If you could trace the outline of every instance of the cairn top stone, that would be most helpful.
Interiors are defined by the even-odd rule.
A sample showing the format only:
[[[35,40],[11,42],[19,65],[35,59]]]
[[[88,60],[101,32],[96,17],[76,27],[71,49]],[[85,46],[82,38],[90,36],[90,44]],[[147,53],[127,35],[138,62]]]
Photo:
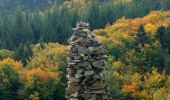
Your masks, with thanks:
[[[89,24],[87,23],[85,23],[81,21],[77,23],[76,28],[89,28]]]

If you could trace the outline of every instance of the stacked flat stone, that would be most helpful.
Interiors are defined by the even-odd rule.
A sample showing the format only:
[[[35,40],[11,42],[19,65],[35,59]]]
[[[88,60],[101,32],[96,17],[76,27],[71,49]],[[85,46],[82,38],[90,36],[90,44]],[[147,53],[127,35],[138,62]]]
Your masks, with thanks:
[[[67,100],[111,100],[108,90],[106,78],[107,66],[107,62],[108,54],[106,50],[103,47],[100,41],[96,40],[95,35],[91,33],[89,29],[89,25],[87,23],[79,22],[73,30],[74,32],[72,36],[69,40],[70,45],[69,47],[68,58],[67,56],[68,65],[67,69],[68,75],[67,74],[68,83],[67,81],[68,86],[66,89],[66,96]]]

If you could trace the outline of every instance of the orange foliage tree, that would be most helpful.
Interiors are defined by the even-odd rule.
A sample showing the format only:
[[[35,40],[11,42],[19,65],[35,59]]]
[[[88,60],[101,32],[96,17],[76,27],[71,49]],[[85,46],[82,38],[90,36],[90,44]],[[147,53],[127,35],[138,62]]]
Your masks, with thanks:
[[[39,68],[35,68],[37,69],[25,70],[21,71],[20,73],[20,77],[21,87],[19,91],[19,98],[22,99],[26,98],[29,99],[33,100],[33,99],[37,98],[38,100],[41,99],[54,99],[54,94],[55,96],[56,89],[60,79],[59,74],[60,73],[56,73],[48,71],[44,71]]]
[[[18,72],[23,69],[22,63],[15,61],[14,60],[10,58],[7,58],[1,61],[0,62],[0,99],[5,100],[10,100],[11,98],[16,99],[17,99],[18,96],[17,93],[19,89],[20,84],[19,79],[19,74]]]

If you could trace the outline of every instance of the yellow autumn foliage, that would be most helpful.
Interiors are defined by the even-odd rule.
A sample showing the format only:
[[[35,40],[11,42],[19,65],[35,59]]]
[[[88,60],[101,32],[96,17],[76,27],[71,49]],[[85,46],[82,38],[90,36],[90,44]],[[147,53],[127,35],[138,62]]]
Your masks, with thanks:
[[[0,58],[1,60],[5,58],[9,58],[7,57],[12,58],[14,56],[14,52],[9,50],[3,49],[1,50],[0,51]]]
[[[46,51],[47,49],[47,51],[51,49],[51,48],[55,48],[55,49],[57,53],[61,53],[61,54],[65,53],[67,48],[66,47],[66,46],[58,44],[59,43],[54,43],[48,42],[50,43],[44,43],[43,46],[44,44],[44,49],[40,47],[42,46],[40,46],[41,44],[40,43],[33,45],[32,50],[35,56],[36,54],[37,56],[37,52],[38,53],[45,49]]]
[[[170,11],[152,11],[151,13],[146,16],[145,16],[142,18],[129,19],[123,18],[119,19],[114,23],[111,25],[107,25],[103,31],[105,31],[107,34],[106,35],[108,38],[104,40],[112,40],[112,42],[117,43],[119,44],[122,40],[122,38],[127,39],[133,39],[130,37],[135,35],[133,34],[136,34],[138,27],[142,24],[143,24],[145,29],[148,34],[154,35],[154,34],[158,28],[158,27],[163,26],[168,26],[170,22]],[[101,37],[98,39],[102,39]],[[93,31],[95,32],[98,30]],[[99,33],[98,35],[100,35]],[[118,41],[120,42],[117,42]]]
[[[118,72],[114,71],[112,75],[113,75],[113,76],[116,80],[117,81],[123,80],[122,79],[122,77]]]
[[[40,44],[35,45],[33,48],[33,55],[34,55],[32,59],[30,61],[28,65],[28,67],[33,68],[40,68],[46,70],[58,70],[59,65],[59,61],[61,57],[62,59],[63,55],[64,57],[67,49],[66,46],[62,45],[60,45],[57,43],[47,43],[49,44],[44,44],[44,48],[42,48],[44,49],[40,48]]]
[[[20,71],[21,76],[22,80],[28,81],[27,82],[28,86],[29,84],[33,84],[33,81],[36,75],[37,76],[40,78],[41,82],[47,82],[47,80],[52,79],[59,81],[60,80],[59,73],[55,73],[50,71],[44,71],[39,68],[33,68],[35,69],[28,70],[24,70]]]
[[[157,100],[170,100],[164,97],[169,96],[168,94],[170,93],[169,82],[169,76],[162,73],[162,74],[157,71],[157,69],[152,69],[154,70],[150,73],[147,73],[143,75],[138,73],[125,74],[127,75],[122,77],[123,80],[120,81],[124,81],[124,82],[121,88],[121,93],[128,96],[129,94],[132,97],[147,100],[152,100],[150,99]],[[132,77],[130,78],[124,78],[127,76]],[[121,76],[118,72],[117,75]],[[115,75],[115,72],[112,74]],[[158,99],[161,98],[163,99]],[[117,81],[119,81],[118,79]]]
[[[69,8],[69,9],[74,7],[78,8],[78,10],[82,12],[86,5],[86,4],[91,3],[89,1],[91,0],[71,0],[69,1],[65,1],[60,7],[60,8],[64,7]]]
[[[166,78],[165,74],[161,74],[156,71],[158,70],[153,70],[152,73],[148,73],[144,76],[145,84],[143,86],[146,88],[158,88],[162,86],[159,86],[163,84],[162,83],[160,83],[166,81],[167,77]]]
[[[109,39],[104,36],[97,35],[96,38],[97,39],[101,41],[109,41],[107,40]]]
[[[56,88],[60,81],[60,77],[59,73],[49,71],[45,71],[39,68],[33,68],[35,69],[28,70],[24,70],[20,71],[20,83],[22,84],[18,94],[21,99],[28,98],[31,100],[39,100],[42,96],[45,97],[49,97],[52,92],[54,92],[55,88]]]
[[[155,31],[156,33],[157,27],[156,28],[153,24],[149,23],[145,25],[145,31],[148,33],[152,33],[150,34],[154,35]]]
[[[121,91],[123,92],[121,93],[127,93],[128,95],[128,93],[132,95],[135,95],[135,93],[139,87],[138,88],[138,83],[136,82],[132,82],[131,84],[127,85],[123,85],[123,87]]]
[[[120,61],[115,61],[117,62],[113,62],[112,65],[114,69],[119,69],[125,65]]]
[[[14,59],[9,58],[5,58],[5,59],[0,61],[0,66],[11,66],[15,69],[19,70],[23,68],[23,64],[21,62],[13,60]]]

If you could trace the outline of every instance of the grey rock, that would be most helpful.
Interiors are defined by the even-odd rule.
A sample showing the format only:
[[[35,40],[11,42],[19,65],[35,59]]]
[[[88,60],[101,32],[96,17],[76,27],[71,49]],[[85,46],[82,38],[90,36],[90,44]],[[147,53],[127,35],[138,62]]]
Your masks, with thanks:
[[[78,54],[88,54],[89,52],[87,47],[84,47],[82,46],[78,48]]]
[[[75,65],[77,63],[67,63],[70,65]]]
[[[90,100],[97,100],[96,97],[92,97],[94,98],[87,99]]]
[[[87,70],[91,70],[93,68],[91,67],[93,66],[89,65],[84,68]]]
[[[73,75],[74,73],[73,69],[67,68],[67,72],[69,75]]]
[[[93,84],[88,87],[88,89],[93,90],[98,90],[103,89],[107,86],[106,82],[98,81],[94,82]]]
[[[80,100],[77,98],[71,98],[68,100]]]
[[[76,43],[81,43],[85,42],[85,39],[82,37],[77,39],[73,42]]]
[[[89,65],[90,65],[90,63],[86,61],[82,61],[84,62],[80,62],[76,65],[80,67],[85,67]]]
[[[88,29],[82,29],[82,31],[86,32],[90,32],[89,31]]]
[[[105,77],[105,73],[106,74],[104,70],[100,72],[99,75],[101,77]]]
[[[75,78],[81,78],[83,75],[79,73],[76,73],[75,76]]]
[[[73,35],[70,39],[70,41],[74,41],[78,38],[77,37]]]
[[[93,76],[94,79],[99,79],[101,77],[99,75],[95,74]]]
[[[100,57],[104,59],[106,58],[107,60],[108,56],[107,55],[104,55]]]
[[[90,93],[101,94],[106,90],[102,89],[98,89],[100,90],[95,90],[88,92]]]
[[[78,92],[76,92],[72,94],[70,95],[75,98],[78,97]]]
[[[73,58],[78,54],[74,53],[70,52],[70,53],[67,54],[67,56],[71,59]]]
[[[72,60],[73,63],[81,62],[81,60]]]
[[[107,54],[108,53],[102,46],[98,46],[96,47],[88,47],[90,53],[99,54]]]
[[[100,61],[96,61],[92,63],[93,66],[97,68],[100,68],[105,67],[105,63],[106,64],[104,60],[98,60]]]
[[[88,29],[89,28],[89,24],[87,23],[81,22],[81,21],[77,23],[76,28],[87,28]]]
[[[85,57],[85,55],[84,54],[80,54],[81,57]]]
[[[84,72],[84,70],[83,69],[79,69],[78,68],[77,73],[81,74],[80,73]]]
[[[88,56],[83,56],[83,60],[86,60],[84,61],[88,60]]]
[[[111,98],[107,95],[109,94],[103,94],[101,95],[102,99],[103,100],[108,100],[106,99]]]
[[[95,74],[94,73],[94,71],[92,70],[88,70],[90,71],[85,71],[84,75],[86,76],[91,75]]]
[[[69,81],[74,82],[79,82],[80,80],[80,79],[73,77],[72,77],[69,75],[66,76]]]

